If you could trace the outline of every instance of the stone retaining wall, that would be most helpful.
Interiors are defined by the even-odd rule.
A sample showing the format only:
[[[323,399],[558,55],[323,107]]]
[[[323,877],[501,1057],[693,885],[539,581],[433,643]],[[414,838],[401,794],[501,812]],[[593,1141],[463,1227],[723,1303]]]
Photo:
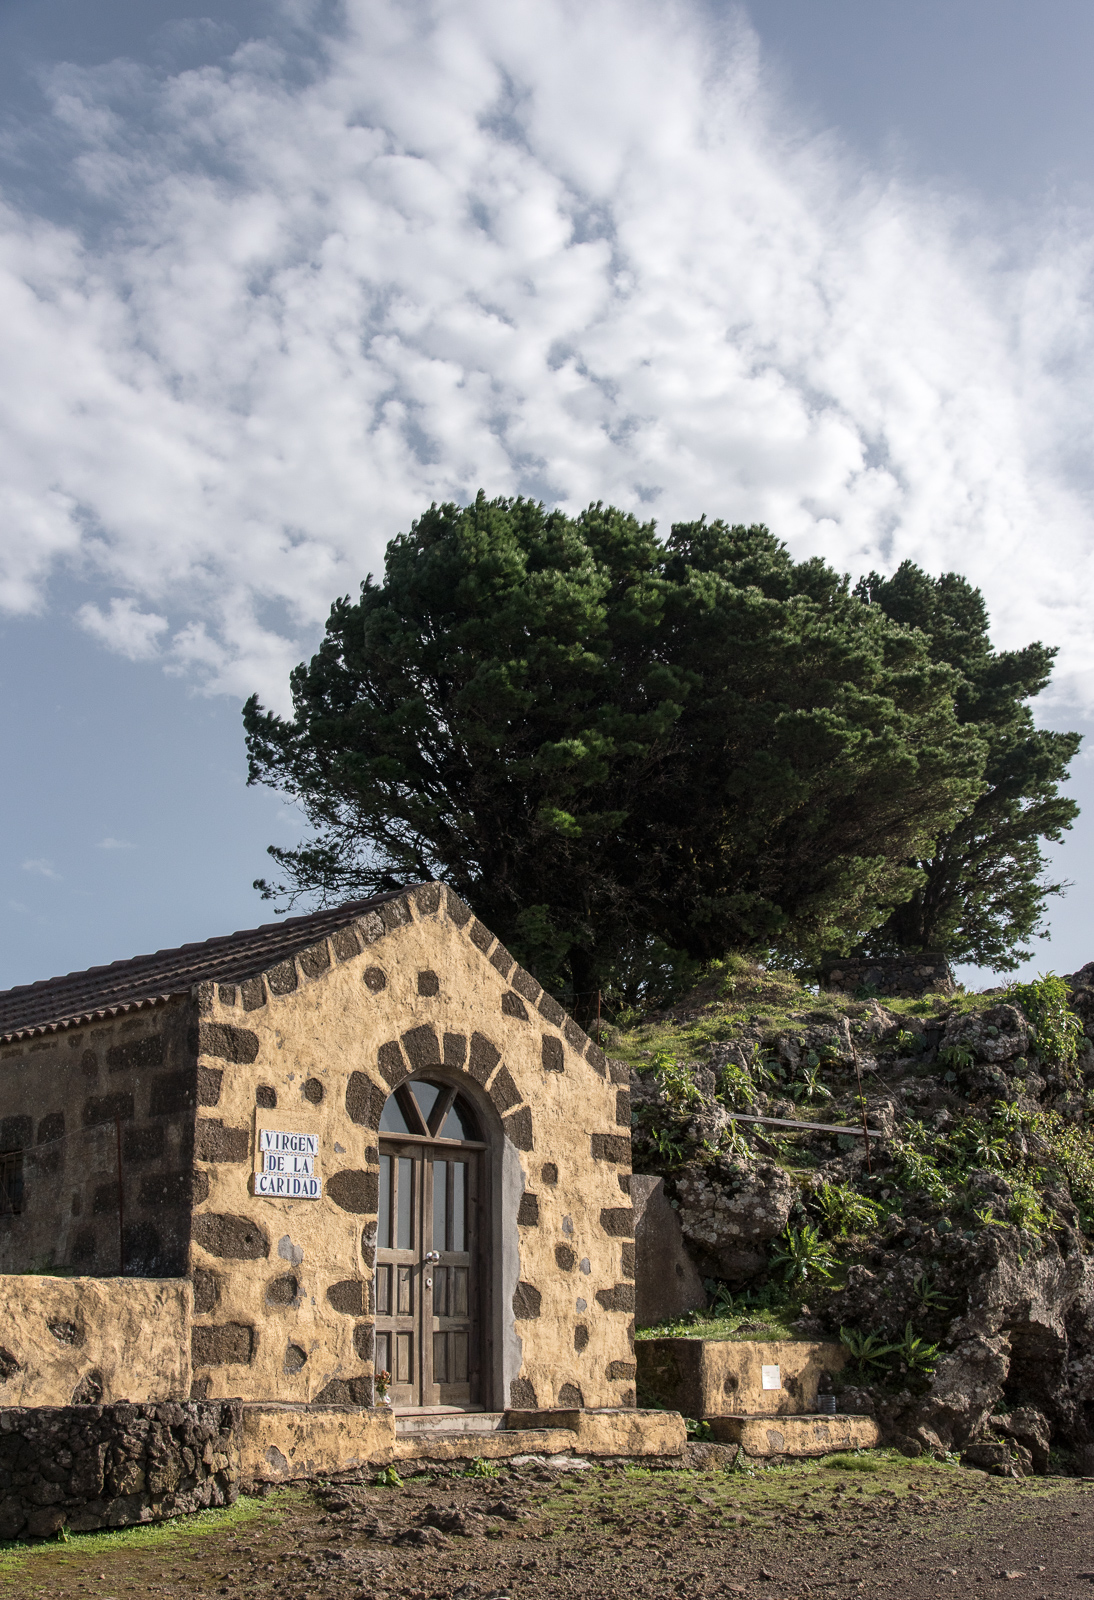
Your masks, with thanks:
[[[235,1502],[239,1491],[242,1405],[237,1401],[0,1408],[0,1539],[51,1537],[62,1527],[77,1531],[126,1526]]]
[[[936,952],[911,952],[900,956],[878,957],[828,957],[822,962],[821,983],[823,988],[850,994],[866,991],[876,995],[897,998],[917,998],[926,993],[953,994],[955,989],[953,975],[947,956]]]

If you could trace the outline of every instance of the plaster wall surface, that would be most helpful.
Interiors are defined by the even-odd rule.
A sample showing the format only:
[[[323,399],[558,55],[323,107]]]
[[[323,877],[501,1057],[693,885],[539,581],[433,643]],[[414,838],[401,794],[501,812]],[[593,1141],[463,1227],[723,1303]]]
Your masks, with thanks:
[[[189,1399],[191,1385],[190,1346],[191,1289],[187,1280],[69,1278],[12,1275],[3,1279],[0,1315],[0,1407],[54,1407]]]
[[[598,1050],[452,894],[428,884],[384,905],[266,973],[238,985],[200,985],[197,1072],[199,1103],[195,1132],[196,1195],[190,1264],[196,1293],[193,1351],[196,1396],[369,1405],[373,1397],[373,1277],[378,1201],[378,1122],[386,1097],[411,1073],[457,1084],[476,1108],[490,1144],[491,1255],[487,1325],[489,1389],[485,1405],[633,1406],[634,1251],[630,1183],[629,1097]],[[268,1199],[252,1193],[256,1133],[268,1125],[317,1135],[322,1199]]]
[[[240,1442],[241,1476],[245,1485],[283,1482],[295,1479],[320,1479],[340,1473],[388,1464],[395,1456],[395,1431],[392,1411],[386,1406],[365,1409],[345,1406],[308,1406],[258,1402],[243,1406]]]
[[[665,1338],[639,1341],[637,1348],[639,1374],[644,1386],[662,1402],[691,1417],[707,1419],[728,1416],[790,1416],[814,1411],[820,1379],[824,1373],[842,1370],[848,1355],[841,1345],[830,1342],[790,1341],[747,1341]],[[764,1386],[765,1368],[772,1386]]]

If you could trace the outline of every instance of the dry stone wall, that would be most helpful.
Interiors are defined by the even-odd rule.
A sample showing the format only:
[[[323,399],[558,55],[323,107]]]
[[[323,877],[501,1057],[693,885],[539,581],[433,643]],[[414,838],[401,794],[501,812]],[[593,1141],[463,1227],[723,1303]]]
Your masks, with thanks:
[[[0,1409],[0,1540],[53,1537],[62,1527],[77,1532],[154,1521],[192,1511],[233,1503],[239,1494],[241,1407],[238,1403],[158,1403]]]

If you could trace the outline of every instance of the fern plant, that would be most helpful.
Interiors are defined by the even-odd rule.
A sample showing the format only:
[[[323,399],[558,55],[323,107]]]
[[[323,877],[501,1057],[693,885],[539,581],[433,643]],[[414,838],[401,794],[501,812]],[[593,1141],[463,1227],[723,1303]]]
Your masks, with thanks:
[[[940,1309],[949,1303],[947,1298],[938,1288],[928,1273],[922,1272],[915,1278],[912,1288],[913,1295],[918,1304],[926,1310]]]
[[[831,1245],[823,1238],[815,1225],[806,1222],[800,1229],[787,1226],[780,1238],[777,1249],[772,1257],[772,1266],[780,1270],[780,1276],[788,1283],[803,1283],[812,1278],[828,1279],[838,1264]]]
[[[850,1233],[869,1231],[876,1226],[882,1213],[882,1207],[859,1194],[849,1185],[824,1182],[819,1185],[814,1194],[814,1203],[820,1211],[826,1226],[831,1233],[844,1236]]]
[[[912,1324],[907,1322],[901,1342],[889,1348],[892,1354],[896,1355],[908,1370],[928,1374],[936,1369],[940,1348],[935,1344],[929,1344],[922,1337],[915,1334]]]
[[[882,1366],[895,1347],[884,1343],[877,1334],[864,1334],[859,1330],[841,1326],[839,1333],[840,1341],[848,1351],[852,1362],[863,1375],[867,1374],[870,1368]]]

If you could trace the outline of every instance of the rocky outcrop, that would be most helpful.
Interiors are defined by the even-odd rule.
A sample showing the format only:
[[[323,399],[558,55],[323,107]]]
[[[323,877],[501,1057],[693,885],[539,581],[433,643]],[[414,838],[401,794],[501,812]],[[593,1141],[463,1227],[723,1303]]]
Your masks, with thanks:
[[[758,1276],[767,1267],[771,1244],[785,1229],[799,1191],[787,1173],[773,1162],[759,1161],[717,1159],[708,1166],[686,1167],[673,1182],[673,1194],[684,1239],[700,1269],[708,1276],[734,1282]]]
[[[774,1028],[761,1017],[741,1017],[734,1036],[705,1045],[693,1060],[665,1059],[633,1074],[635,1169],[660,1172],[693,1260],[725,1302],[781,1306],[784,1317],[796,1308],[785,1256],[788,1241],[810,1234],[828,1253],[831,1276],[815,1265],[796,1291],[799,1336],[850,1336],[873,1343],[834,1383],[843,1410],[874,1414],[888,1439],[910,1453],[958,1451],[1000,1472],[1094,1469],[1094,962],[1069,980],[1071,1013],[1083,1027],[1076,1048],[1058,1049],[1011,995],[998,991],[973,1004],[936,997],[915,1010],[889,1011],[875,999],[843,1006],[842,1016],[804,1008]],[[835,1125],[793,1134],[733,1121],[733,1112]],[[869,1168],[861,1134],[857,1066],[871,1130]]]
[[[234,1502],[239,1493],[241,1405],[238,1401],[146,1404],[85,1405],[0,1409],[0,1540],[51,1537],[63,1528],[78,1531],[122,1527]]]

